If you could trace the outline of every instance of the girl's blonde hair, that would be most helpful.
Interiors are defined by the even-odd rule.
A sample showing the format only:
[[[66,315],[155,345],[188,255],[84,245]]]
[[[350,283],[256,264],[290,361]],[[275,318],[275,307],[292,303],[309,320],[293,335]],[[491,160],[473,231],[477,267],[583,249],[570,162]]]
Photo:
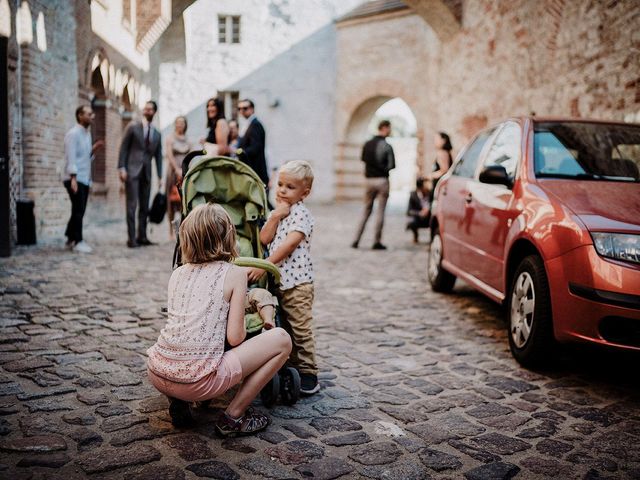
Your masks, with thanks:
[[[314,177],[314,173],[312,168],[309,162],[302,160],[293,160],[285,163],[281,166],[279,172],[288,174],[295,178],[304,182],[308,188],[311,188],[313,183]]]
[[[221,205],[210,203],[206,203],[195,207],[182,223],[179,230],[182,259],[183,263],[192,263],[196,264],[217,261],[231,261],[239,255],[236,244],[236,231],[227,213]]]

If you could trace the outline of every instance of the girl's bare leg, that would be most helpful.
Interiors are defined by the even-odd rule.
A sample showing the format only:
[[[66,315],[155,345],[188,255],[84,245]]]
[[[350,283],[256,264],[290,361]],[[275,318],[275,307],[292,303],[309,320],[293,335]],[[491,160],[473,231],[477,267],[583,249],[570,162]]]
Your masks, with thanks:
[[[236,395],[227,408],[225,413],[234,418],[238,418],[243,415],[245,411],[261,390],[271,379],[286,361],[291,351],[291,340],[287,332],[281,328],[274,328],[244,342],[232,350],[237,354],[241,364],[244,378],[241,386]]]

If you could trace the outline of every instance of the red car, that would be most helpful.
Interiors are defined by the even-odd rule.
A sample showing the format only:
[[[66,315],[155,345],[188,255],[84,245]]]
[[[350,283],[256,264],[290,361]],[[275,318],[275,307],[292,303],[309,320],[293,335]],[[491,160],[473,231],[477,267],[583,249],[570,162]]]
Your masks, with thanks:
[[[432,219],[432,240],[429,253],[428,276],[433,289],[442,292],[451,291],[457,276],[490,298],[507,305],[510,349],[522,365],[535,366],[547,360],[556,342],[584,341],[631,350],[640,350],[640,125],[581,120],[526,117],[510,119],[479,133],[460,153],[450,170],[437,184]]]

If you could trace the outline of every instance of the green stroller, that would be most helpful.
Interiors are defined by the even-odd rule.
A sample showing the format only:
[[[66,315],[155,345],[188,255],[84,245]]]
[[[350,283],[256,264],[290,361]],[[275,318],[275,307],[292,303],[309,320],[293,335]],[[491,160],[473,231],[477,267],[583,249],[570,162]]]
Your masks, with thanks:
[[[260,228],[265,221],[268,213],[268,204],[264,185],[256,173],[248,166],[240,161],[226,157],[210,157],[203,151],[196,151],[188,154],[182,163],[183,179],[181,191],[182,209],[182,218],[186,217],[195,206],[208,202],[214,202],[221,205],[228,213],[236,229],[240,257],[235,260],[235,265],[261,268],[267,272],[254,287],[262,287],[272,292],[280,276],[277,266],[263,259],[267,253],[259,239]],[[261,393],[261,400],[265,406],[273,406],[280,397],[282,404],[294,405],[300,397],[300,377],[296,368],[284,366],[264,388]],[[247,314],[244,319],[248,337],[259,335],[264,324],[258,314]],[[180,265],[180,240],[177,236],[173,265],[174,269]],[[279,316],[276,312],[276,325],[279,325]]]

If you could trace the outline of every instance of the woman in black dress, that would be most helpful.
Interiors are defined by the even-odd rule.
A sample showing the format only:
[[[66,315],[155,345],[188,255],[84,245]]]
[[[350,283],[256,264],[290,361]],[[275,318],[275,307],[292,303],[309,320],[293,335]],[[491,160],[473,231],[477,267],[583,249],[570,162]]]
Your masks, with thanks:
[[[436,185],[440,178],[448,171],[451,166],[453,161],[452,153],[452,146],[449,135],[443,132],[437,132],[434,138],[434,145],[436,149],[436,157],[432,173],[427,175],[427,179],[432,180],[431,195],[431,201],[433,201],[433,197]]]
[[[228,143],[229,131],[229,127],[224,115],[224,105],[221,99],[217,98],[212,98],[207,101],[206,110],[208,133],[206,139],[202,139],[201,142],[209,155],[228,155],[229,151]]]

